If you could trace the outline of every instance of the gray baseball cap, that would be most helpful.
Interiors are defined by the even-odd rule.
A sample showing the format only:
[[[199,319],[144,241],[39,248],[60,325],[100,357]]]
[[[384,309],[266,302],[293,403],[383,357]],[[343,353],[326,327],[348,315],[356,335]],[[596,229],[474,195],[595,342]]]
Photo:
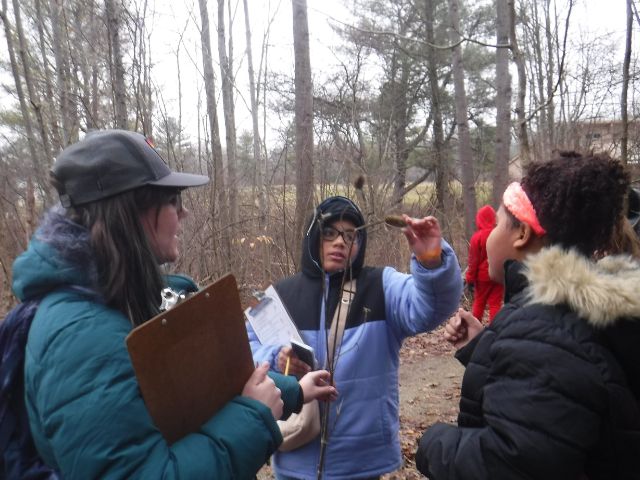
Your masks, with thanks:
[[[116,129],[90,132],[82,140],[65,148],[57,158],[52,169],[52,174],[62,185],[59,194],[62,205],[66,207],[82,205],[147,185],[153,185],[163,187],[184,188],[205,185],[210,179],[206,176],[196,174],[173,172],[153,146],[150,140],[143,135],[135,132]]]

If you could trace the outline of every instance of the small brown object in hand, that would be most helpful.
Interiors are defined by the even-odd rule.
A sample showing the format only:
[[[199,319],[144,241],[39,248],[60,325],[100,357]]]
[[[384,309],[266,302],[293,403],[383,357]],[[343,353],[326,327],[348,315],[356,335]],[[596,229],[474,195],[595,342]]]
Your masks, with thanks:
[[[398,228],[403,228],[407,226],[407,224],[403,218],[399,215],[387,215],[384,220],[387,225]]]

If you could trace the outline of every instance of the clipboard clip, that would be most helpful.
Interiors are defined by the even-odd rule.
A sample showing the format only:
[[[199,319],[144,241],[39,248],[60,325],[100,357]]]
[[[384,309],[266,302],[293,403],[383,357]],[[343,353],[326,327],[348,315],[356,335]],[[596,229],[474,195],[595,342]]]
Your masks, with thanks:
[[[183,291],[178,291],[174,290],[169,287],[167,287],[161,290],[161,299],[160,311],[164,311],[168,310],[183,301],[187,298],[187,294]]]
[[[252,296],[260,302],[261,301],[265,298],[265,292],[262,290],[253,290],[252,292]]]
[[[264,291],[256,290],[252,292],[252,296],[258,300],[258,304],[250,309],[249,313],[253,316],[257,315],[265,306],[272,302],[272,299],[266,295]]]

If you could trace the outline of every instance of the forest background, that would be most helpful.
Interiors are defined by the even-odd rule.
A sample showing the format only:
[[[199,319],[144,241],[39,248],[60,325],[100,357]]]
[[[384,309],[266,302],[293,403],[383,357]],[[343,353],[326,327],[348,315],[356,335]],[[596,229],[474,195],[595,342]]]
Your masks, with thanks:
[[[634,0],[322,0],[201,0],[172,2],[141,0],[1,0],[0,112],[0,314],[16,303],[10,289],[12,261],[25,247],[44,212],[57,201],[48,183],[48,173],[58,152],[93,129],[127,128],[151,137],[171,168],[210,175],[210,185],[184,192],[184,202],[192,214],[184,224],[182,257],[170,269],[188,273],[203,285],[231,270],[237,277],[245,301],[252,290],[263,287],[297,270],[304,221],[321,198],[340,193],[356,200],[371,223],[391,212],[438,216],[464,267],[477,206],[487,203],[497,206],[503,187],[529,163],[548,158],[555,148],[606,150],[636,169],[640,158],[637,37],[640,21]],[[367,262],[407,270],[409,252],[401,235],[378,224],[370,228]]]

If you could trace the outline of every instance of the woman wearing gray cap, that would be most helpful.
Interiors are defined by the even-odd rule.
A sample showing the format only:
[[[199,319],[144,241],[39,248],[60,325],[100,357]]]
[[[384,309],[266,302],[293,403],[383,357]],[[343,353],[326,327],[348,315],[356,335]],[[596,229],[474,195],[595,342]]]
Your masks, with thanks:
[[[257,368],[239,395],[201,426],[200,430],[168,446],[146,411],[124,341],[131,329],[159,313],[161,289],[168,285],[178,290],[195,291],[198,287],[187,277],[162,275],[158,265],[176,260],[182,220],[189,214],[181,204],[180,190],[208,183],[206,176],[172,172],[144,135],[120,130],[95,132],[61,152],[51,172],[62,205],[49,212],[25,251],[13,265],[13,290],[23,303],[39,302],[34,316],[22,320],[31,322],[24,360],[24,386],[29,425],[33,439],[29,453],[24,431],[12,433],[16,445],[10,444],[0,463],[0,477],[23,478],[29,471],[50,469],[50,474],[70,478],[252,478],[282,440],[275,420],[313,398],[335,396],[335,388],[321,385],[327,373],[306,377],[298,383],[284,377],[267,375],[268,364]]]

